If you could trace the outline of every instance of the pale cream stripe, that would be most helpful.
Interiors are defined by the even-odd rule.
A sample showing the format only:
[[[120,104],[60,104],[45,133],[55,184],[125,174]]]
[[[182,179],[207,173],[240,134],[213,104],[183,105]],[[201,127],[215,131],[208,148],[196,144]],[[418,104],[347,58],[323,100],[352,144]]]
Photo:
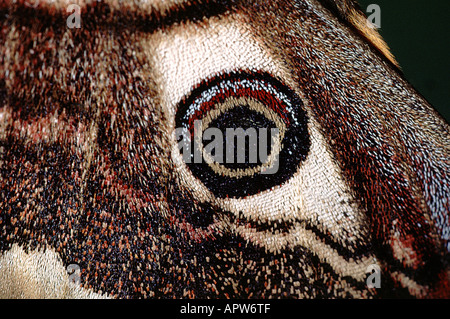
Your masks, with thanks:
[[[38,249],[26,253],[22,247],[15,243],[10,250],[3,253],[0,257],[0,299],[37,298],[55,299],[71,298],[89,299],[110,298],[106,295],[99,294],[76,285],[70,281],[69,275],[57,253],[51,249],[40,250]]]
[[[418,298],[424,298],[426,295],[429,288],[426,286],[421,285],[403,273],[399,272],[391,272],[391,277],[396,280],[405,288],[407,288],[410,294],[417,297]]]
[[[319,259],[326,262],[341,276],[349,276],[359,281],[364,281],[367,277],[366,270],[369,265],[376,264],[376,259],[372,256],[366,257],[356,260],[351,259],[347,261],[336,251],[318,238],[312,231],[307,230],[300,225],[296,225],[294,229],[287,234],[285,233],[274,234],[268,231],[259,232],[255,229],[242,226],[237,226],[236,231],[247,240],[251,241],[261,247],[265,248],[271,252],[278,252],[282,249],[292,249],[297,246],[301,246],[307,249],[319,257]]]

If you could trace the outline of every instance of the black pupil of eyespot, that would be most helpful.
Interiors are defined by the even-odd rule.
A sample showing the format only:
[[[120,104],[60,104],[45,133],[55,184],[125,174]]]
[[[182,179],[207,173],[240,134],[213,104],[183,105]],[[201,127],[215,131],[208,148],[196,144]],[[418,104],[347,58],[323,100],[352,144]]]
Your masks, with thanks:
[[[262,114],[253,110],[249,110],[248,106],[242,106],[238,106],[226,112],[210,123],[209,127],[217,128],[222,132],[224,139],[222,145],[223,162],[224,166],[231,169],[243,169],[247,167],[256,167],[263,164],[260,154],[270,154],[272,149],[271,144],[270,128],[275,129],[277,125]],[[237,129],[241,129],[248,134],[243,135],[243,145],[239,144],[240,135],[234,134]],[[230,153],[227,149],[228,144],[232,146],[233,150],[231,158],[235,160],[229,160],[226,155]],[[238,157],[242,153],[245,161],[241,163],[237,162]],[[204,140],[202,144],[207,145],[210,140]],[[265,143],[261,142],[262,137],[266,139]],[[267,134],[263,134],[263,130],[267,130]],[[214,149],[212,155],[217,155]]]
[[[307,126],[308,119],[301,100],[294,91],[268,73],[239,71],[220,75],[202,82],[178,105],[175,121],[177,130],[184,132],[180,140],[187,139],[187,143],[181,143],[178,135],[178,145],[189,145],[188,148],[180,150],[186,165],[195,177],[201,181],[215,196],[221,198],[250,196],[282,184],[293,176],[309,152],[310,142]]]

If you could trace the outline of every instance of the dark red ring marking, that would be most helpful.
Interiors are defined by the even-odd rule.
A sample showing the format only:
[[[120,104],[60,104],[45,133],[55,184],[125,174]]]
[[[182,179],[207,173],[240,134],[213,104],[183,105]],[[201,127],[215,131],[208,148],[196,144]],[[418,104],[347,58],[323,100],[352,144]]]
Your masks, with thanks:
[[[203,103],[200,107],[188,120],[188,127],[192,136],[194,129],[194,120],[200,120],[210,111],[214,109],[216,105],[225,102],[228,97],[250,97],[259,101],[271,109],[282,118],[287,128],[291,125],[290,121],[287,115],[288,111],[286,109],[285,103],[271,93],[261,90],[257,90],[250,88],[246,88],[234,89],[235,87],[223,89],[208,101]],[[237,79],[234,84],[241,85]],[[262,83],[267,85],[267,83],[263,82]]]

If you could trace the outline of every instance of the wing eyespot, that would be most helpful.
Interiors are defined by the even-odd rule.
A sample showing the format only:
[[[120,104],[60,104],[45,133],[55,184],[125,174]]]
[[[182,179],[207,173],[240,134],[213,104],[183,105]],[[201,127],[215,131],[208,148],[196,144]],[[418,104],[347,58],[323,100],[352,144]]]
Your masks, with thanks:
[[[203,81],[185,98],[178,104],[175,121],[178,145],[184,161],[193,175],[197,178],[218,198],[238,198],[253,195],[281,184],[290,178],[297,170],[299,165],[306,157],[310,148],[310,139],[307,127],[308,119],[301,100],[294,91],[268,73],[248,71],[236,71],[218,75]]]

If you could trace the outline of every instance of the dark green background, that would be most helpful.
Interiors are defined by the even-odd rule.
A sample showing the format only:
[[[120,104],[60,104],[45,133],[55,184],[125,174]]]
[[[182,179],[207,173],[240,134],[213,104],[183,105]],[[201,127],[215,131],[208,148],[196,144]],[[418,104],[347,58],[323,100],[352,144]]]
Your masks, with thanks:
[[[376,4],[380,6],[381,16],[381,27],[379,31],[393,52],[406,78],[433,106],[450,123],[450,0],[357,0],[365,13],[369,4]]]

